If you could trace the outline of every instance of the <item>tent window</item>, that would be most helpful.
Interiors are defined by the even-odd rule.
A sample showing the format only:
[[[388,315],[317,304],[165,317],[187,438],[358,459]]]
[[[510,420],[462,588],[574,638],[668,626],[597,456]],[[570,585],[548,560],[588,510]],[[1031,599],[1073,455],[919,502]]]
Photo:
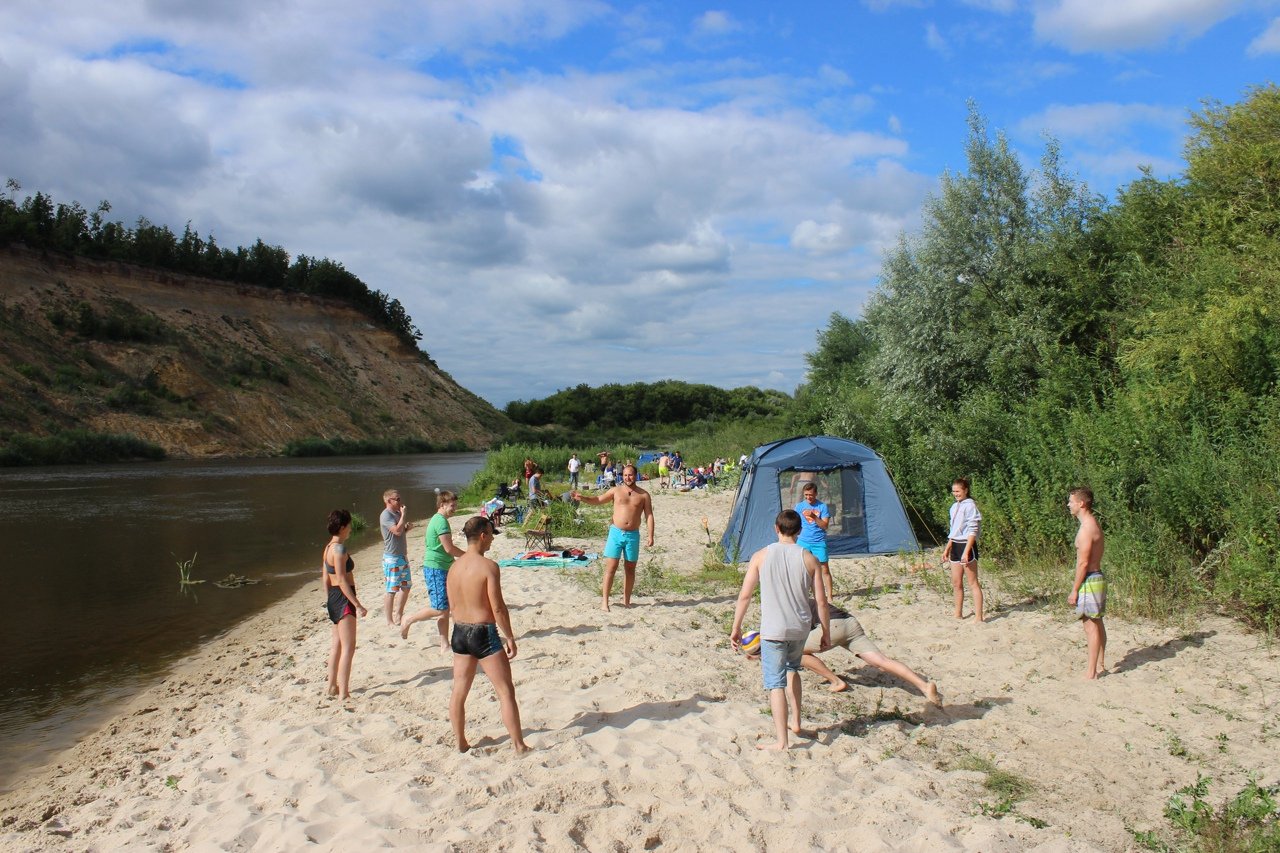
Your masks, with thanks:
[[[860,466],[855,466],[822,472],[815,472],[793,469],[782,470],[779,474],[778,483],[781,505],[785,508],[793,508],[803,500],[802,492],[805,485],[810,482],[817,483],[818,500],[828,504],[832,520],[827,531],[828,537],[847,536],[865,539],[867,535],[864,496],[863,474]]]

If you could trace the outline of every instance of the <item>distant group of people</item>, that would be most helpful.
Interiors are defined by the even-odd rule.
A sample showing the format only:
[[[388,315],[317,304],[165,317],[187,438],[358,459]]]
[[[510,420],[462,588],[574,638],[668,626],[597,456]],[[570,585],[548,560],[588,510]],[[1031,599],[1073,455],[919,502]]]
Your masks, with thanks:
[[[777,541],[751,555],[737,601],[730,636],[734,648],[742,648],[744,618],[758,586],[760,593],[759,645],[751,654],[760,661],[777,737],[761,749],[787,749],[790,735],[806,735],[800,724],[801,669],[808,669],[827,680],[832,691],[847,690],[847,684],[821,661],[818,655],[841,646],[867,663],[910,683],[933,705],[943,700],[936,684],[884,653],[869,639],[856,617],[831,603],[834,590],[827,548],[830,508],[818,498],[818,481],[812,477],[799,482],[801,501],[777,514],[774,525]],[[465,551],[454,544],[448,520],[457,510],[457,495],[440,490],[435,514],[427,525],[423,575],[429,605],[405,616],[412,580],[407,558],[407,533],[414,528],[398,490],[384,492],[380,526],[383,539],[384,616],[406,639],[413,623],[436,619],[441,654],[453,653],[453,675],[450,718],[459,749],[466,752],[465,702],[478,667],[495,685],[503,721],[517,753],[526,751],[510,665],[518,652],[496,562],[486,556],[498,531],[492,519],[477,515],[464,524]],[[655,527],[651,494],[637,484],[637,467],[627,463],[621,470],[621,484],[591,496],[577,491],[576,478],[582,467],[575,454],[569,463],[573,500],[594,505],[613,504],[612,518],[604,549],[601,607],[607,612],[619,562],[624,566],[622,606],[630,607],[643,525],[648,548],[654,545]],[[321,558],[328,616],[333,624],[327,686],[328,695],[349,699],[357,620],[368,612],[357,596],[353,561],[346,549],[352,522],[348,510],[333,510],[326,521],[331,538]],[[1070,490],[1068,509],[1077,520],[1075,579],[1067,600],[1083,622],[1088,648],[1087,679],[1105,669],[1106,580],[1100,569],[1105,540],[1093,511],[1093,494],[1087,487]],[[952,503],[943,563],[950,567],[956,618],[962,618],[966,582],[973,598],[976,621],[985,619],[977,566],[982,515],[970,494],[970,481],[958,477],[952,484]],[[534,464],[525,470],[530,495],[538,494],[540,469]]]

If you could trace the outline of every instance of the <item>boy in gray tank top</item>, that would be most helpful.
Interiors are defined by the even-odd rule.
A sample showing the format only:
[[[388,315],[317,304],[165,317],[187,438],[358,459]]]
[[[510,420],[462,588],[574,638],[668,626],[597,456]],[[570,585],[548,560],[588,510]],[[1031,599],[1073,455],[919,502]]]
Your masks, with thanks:
[[[820,650],[830,649],[830,619],[824,585],[816,579],[821,566],[813,555],[795,543],[802,526],[800,515],[791,509],[785,509],[776,517],[775,526],[778,541],[756,552],[751,558],[737,603],[731,635],[735,649],[741,647],[743,621],[757,584],[761,590],[760,654],[764,686],[769,695],[777,738],[774,744],[758,744],[756,748],[782,751],[789,747],[788,731],[799,736],[813,736],[801,728],[801,684],[799,675],[806,641],[814,624],[814,605],[821,628]]]

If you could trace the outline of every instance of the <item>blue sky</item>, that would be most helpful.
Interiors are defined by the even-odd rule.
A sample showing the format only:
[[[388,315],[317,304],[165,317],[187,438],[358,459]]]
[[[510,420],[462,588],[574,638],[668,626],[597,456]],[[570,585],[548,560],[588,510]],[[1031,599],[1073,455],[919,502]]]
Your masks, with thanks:
[[[1205,98],[1236,101],[1247,87],[1275,80],[1280,66],[1280,0],[894,0],[706,3],[485,0],[416,2],[325,0],[8,0],[0,12],[0,176],[89,207],[110,199],[115,217],[131,224],[140,214],[180,231],[186,222],[227,246],[262,239],[292,252],[338,259],[370,285],[400,299],[424,333],[423,347],[462,384],[498,405],[577,384],[681,379],[730,387],[749,384],[791,391],[804,379],[805,357],[832,310],[856,316],[876,284],[883,252],[918,226],[920,208],[944,170],[963,170],[966,105],[971,99],[1033,167],[1050,133],[1060,141],[1065,167],[1109,199],[1146,164],[1162,177],[1179,174],[1186,117]]]

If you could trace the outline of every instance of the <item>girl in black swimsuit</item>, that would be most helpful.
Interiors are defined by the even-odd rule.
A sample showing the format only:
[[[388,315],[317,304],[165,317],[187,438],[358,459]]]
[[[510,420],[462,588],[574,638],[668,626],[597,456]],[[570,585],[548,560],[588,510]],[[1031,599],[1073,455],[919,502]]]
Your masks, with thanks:
[[[332,538],[324,550],[322,578],[326,593],[328,615],[332,622],[332,644],[328,664],[328,680],[327,693],[345,699],[350,698],[349,680],[356,645],[357,617],[366,617],[367,611],[357,597],[353,575],[354,561],[347,555],[345,544],[351,533],[351,513],[346,510],[334,510],[328,516],[328,530]]]

